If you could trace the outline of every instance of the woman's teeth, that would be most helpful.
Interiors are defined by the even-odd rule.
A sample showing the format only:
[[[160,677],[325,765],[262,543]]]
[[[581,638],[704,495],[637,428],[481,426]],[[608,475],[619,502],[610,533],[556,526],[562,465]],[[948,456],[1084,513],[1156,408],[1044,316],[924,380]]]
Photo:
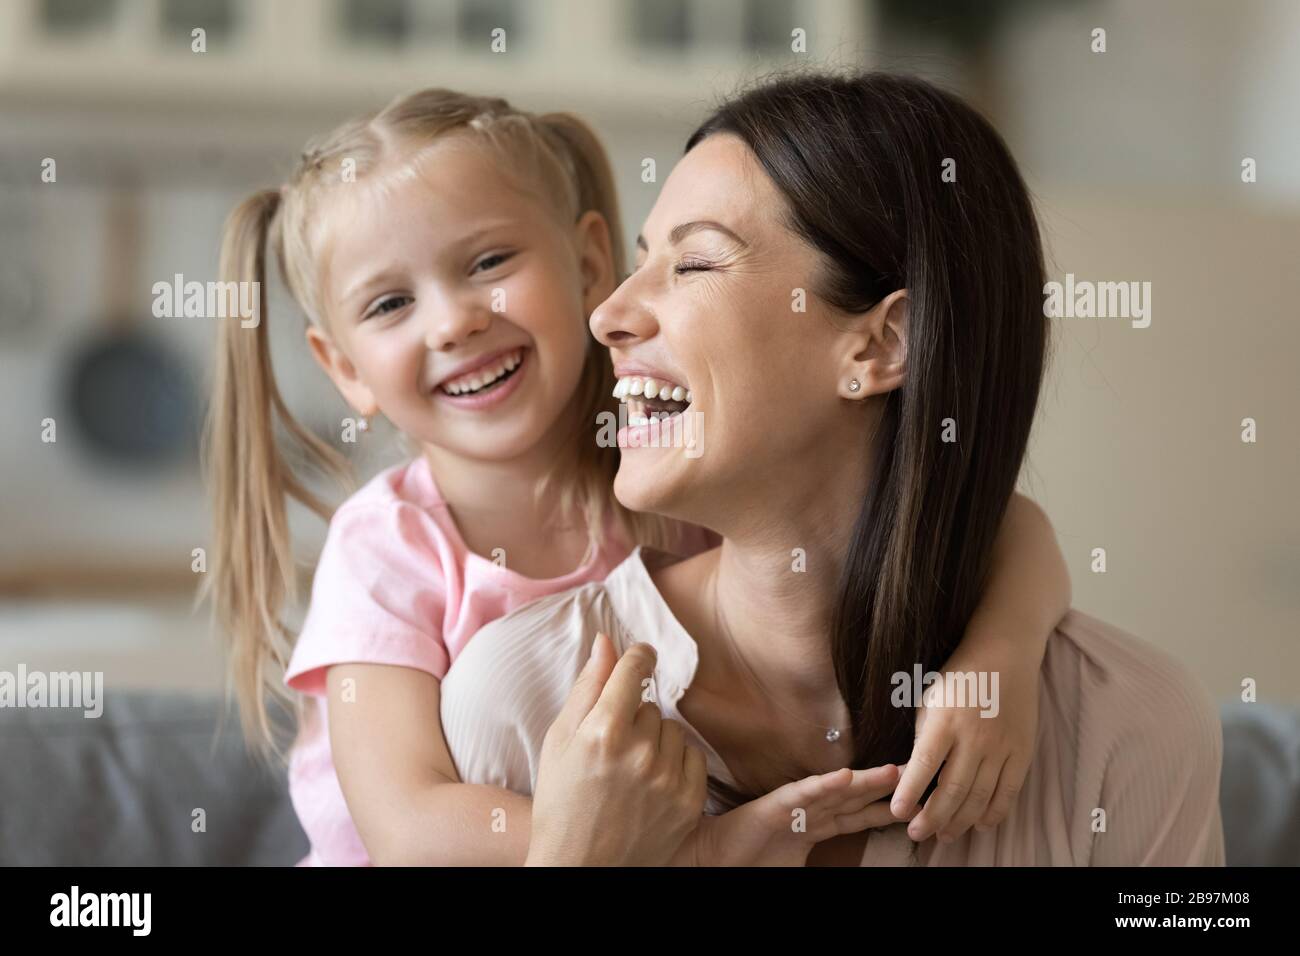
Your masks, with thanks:
[[[645,377],[619,378],[612,395],[628,405],[628,424],[632,426],[646,425],[653,422],[664,421],[679,415],[689,406],[693,399],[691,390],[682,386]]]
[[[503,356],[491,365],[476,370],[443,383],[440,388],[449,395],[459,395],[475,392],[494,384],[505,378],[518,367],[523,357],[523,349],[518,349]]]
[[[648,400],[670,401],[690,403],[693,399],[691,391],[681,386],[670,383],[662,383],[652,378],[630,377],[619,379],[612,394],[621,400],[625,400],[629,397],[638,397]]]

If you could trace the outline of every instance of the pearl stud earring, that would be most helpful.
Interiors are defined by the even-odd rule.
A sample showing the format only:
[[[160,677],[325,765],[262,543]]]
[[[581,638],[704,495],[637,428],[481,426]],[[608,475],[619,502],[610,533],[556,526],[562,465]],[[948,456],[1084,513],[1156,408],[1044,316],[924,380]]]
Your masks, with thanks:
[[[858,392],[861,386],[857,379],[852,379],[848,385],[849,390],[852,392]]]

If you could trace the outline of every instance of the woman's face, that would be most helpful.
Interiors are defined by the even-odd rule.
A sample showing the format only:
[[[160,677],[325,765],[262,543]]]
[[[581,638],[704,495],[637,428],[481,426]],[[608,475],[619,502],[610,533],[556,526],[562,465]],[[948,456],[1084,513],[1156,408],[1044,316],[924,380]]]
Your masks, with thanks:
[[[626,442],[614,490],[625,506],[694,521],[726,533],[731,515],[770,503],[775,507],[800,507],[802,498],[814,493],[846,442],[862,445],[862,403],[846,401],[842,393],[852,375],[844,354],[853,352],[843,330],[852,318],[838,315],[814,295],[821,269],[820,254],[785,225],[786,202],[747,146],[733,135],[714,134],[696,146],[676,165],[645,224],[633,273],[591,316],[591,331],[610,349],[617,377],[679,386],[692,392],[688,415],[695,415],[699,455],[687,454],[671,442]],[[635,411],[648,410],[634,399]]]

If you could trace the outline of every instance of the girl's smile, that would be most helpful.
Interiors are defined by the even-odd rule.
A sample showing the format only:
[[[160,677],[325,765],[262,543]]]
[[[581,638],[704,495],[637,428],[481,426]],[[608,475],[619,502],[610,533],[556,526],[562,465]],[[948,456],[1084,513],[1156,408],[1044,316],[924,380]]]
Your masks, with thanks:
[[[499,406],[519,390],[527,372],[530,349],[522,347],[489,356],[469,371],[449,378],[433,390],[434,397],[455,407],[471,410],[483,410]]]

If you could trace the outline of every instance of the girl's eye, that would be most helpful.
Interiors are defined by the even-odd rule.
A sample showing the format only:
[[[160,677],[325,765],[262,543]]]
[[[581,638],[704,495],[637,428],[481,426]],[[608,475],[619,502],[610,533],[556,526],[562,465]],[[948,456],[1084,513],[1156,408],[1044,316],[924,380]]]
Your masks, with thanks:
[[[392,296],[382,300],[372,309],[368,312],[364,318],[369,318],[373,316],[382,315],[397,310],[412,299],[408,296]]]
[[[503,253],[499,253],[485,257],[476,264],[473,271],[486,271],[496,267],[509,260],[513,254]]]
[[[685,260],[675,265],[674,272],[679,275],[690,272],[698,272],[711,271],[712,267],[708,263],[704,262],[689,260]]]

